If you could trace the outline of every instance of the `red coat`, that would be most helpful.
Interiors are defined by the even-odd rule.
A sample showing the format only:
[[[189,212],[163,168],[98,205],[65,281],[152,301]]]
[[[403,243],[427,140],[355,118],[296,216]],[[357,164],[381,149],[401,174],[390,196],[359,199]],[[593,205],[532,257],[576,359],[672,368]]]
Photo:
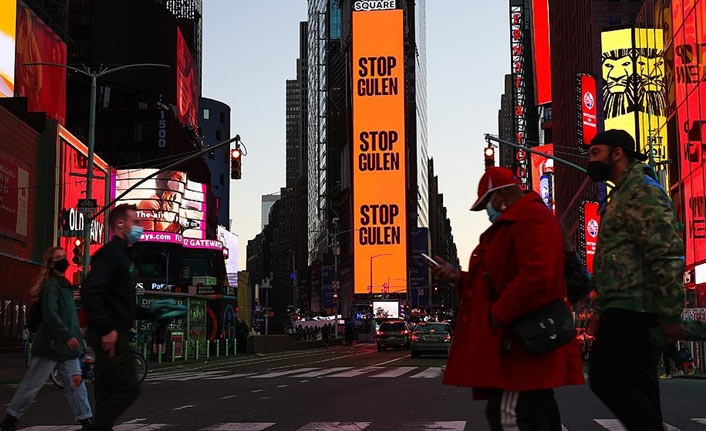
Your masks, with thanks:
[[[566,295],[564,276],[563,237],[557,221],[536,193],[531,192],[513,205],[487,230],[481,235],[480,243],[471,256],[468,272],[463,272],[459,295],[459,308],[454,336],[444,377],[443,384],[481,388],[497,388],[513,391],[538,390],[573,384],[583,384],[584,380],[578,344],[576,340],[554,351],[538,356],[529,355],[517,342],[512,342],[509,352],[501,354],[501,346],[508,333],[506,326],[525,314]],[[499,295],[498,301],[493,301],[481,268],[481,258]],[[501,328],[491,328],[489,313],[501,324]]]

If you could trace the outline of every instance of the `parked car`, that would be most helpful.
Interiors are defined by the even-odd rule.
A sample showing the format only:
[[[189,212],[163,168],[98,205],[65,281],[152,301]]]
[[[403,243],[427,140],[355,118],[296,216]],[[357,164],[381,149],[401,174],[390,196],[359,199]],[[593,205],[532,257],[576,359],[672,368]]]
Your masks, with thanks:
[[[385,350],[389,347],[399,347],[409,349],[410,343],[410,328],[406,322],[402,320],[391,320],[382,322],[376,334],[378,352]]]
[[[416,358],[420,357],[422,353],[441,353],[448,354],[448,350],[450,346],[452,338],[452,331],[451,327],[448,323],[436,322],[423,322],[416,326],[410,337],[411,344],[410,349],[412,358]]]

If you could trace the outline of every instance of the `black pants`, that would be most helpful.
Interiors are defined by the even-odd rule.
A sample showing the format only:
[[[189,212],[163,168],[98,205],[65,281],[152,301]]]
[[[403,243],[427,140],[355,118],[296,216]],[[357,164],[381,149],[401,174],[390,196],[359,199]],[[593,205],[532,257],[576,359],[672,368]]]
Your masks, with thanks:
[[[555,399],[553,390],[546,390],[515,392],[491,389],[485,413],[492,431],[561,431],[562,427],[559,410]]]
[[[618,309],[608,309],[600,317],[600,322],[590,357],[590,386],[592,390],[629,431],[663,431],[663,427],[657,370],[660,348],[654,345],[650,337],[650,329],[658,324],[656,315]]]
[[[89,341],[96,353],[95,376],[95,408],[93,430],[100,431],[112,430],[113,425],[121,415],[138,397],[140,390],[136,374],[134,353],[130,346],[127,334],[120,334],[115,347],[115,353],[114,357],[109,357],[108,352],[102,349],[101,336],[89,330],[88,337]]]

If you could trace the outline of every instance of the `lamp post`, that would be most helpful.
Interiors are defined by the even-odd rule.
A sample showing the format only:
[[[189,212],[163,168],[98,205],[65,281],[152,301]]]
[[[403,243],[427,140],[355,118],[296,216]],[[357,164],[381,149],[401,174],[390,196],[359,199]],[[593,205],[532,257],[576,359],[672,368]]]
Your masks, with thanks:
[[[125,65],[112,68],[102,67],[97,71],[92,70],[85,65],[83,69],[59,63],[31,62],[29,63],[24,63],[23,66],[41,66],[60,67],[71,70],[91,78],[90,106],[89,119],[88,154],[88,160],[86,177],[87,181],[85,198],[87,202],[92,198],[93,164],[94,152],[97,87],[97,79],[119,71],[131,69],[144,68],[170,68],[170,66],[165,64],[144,63]],[[84,216],[84,226],[83,236],[84,240],[83,263],[83,280],[87,274],[90,261],[90,234],[93,217],[86,213]]]

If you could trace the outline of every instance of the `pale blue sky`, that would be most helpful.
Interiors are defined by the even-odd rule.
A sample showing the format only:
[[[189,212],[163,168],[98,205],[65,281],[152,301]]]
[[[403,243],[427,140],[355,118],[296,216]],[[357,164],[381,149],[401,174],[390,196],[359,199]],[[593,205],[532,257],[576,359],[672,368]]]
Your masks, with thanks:
[[[239,235],[239,266],[245,270],[246,245],[260,230],[260,195],[277,191],[285,184],[285,80],[295,78],[299,44],[299,22],[306,19],[306,0],[209,0],[204,2],[203,37],[203,95],[230,104],[232,132],[240,134],[250,153],[243,161],[243,180],[231,182],[231,214],[234,232]],[[478,181],[483,172],[483,133],[497,133],[497,115],[504,76],[509,70],[509,34],[507,1],[455,0],[427,0],[427,26],[429,145],[449,213],[461,263],[465,267],[480,234],[489,224],[485,213],[471,213],[468,209],[476,197]]]

